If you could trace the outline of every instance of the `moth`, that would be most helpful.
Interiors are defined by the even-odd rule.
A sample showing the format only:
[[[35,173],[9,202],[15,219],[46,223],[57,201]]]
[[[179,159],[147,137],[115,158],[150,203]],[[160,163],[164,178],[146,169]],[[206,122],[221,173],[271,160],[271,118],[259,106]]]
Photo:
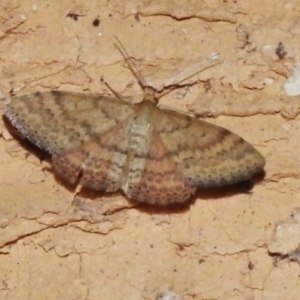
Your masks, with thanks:
[[[266,161],[256,149],[236,134],[207,122],[174,111],[158,109],[157,105],[158,97],[154,94],[149,93],[147,86],[128,58],[128,54],[122,45],[118,47],[145,92],[143,101],[135,104],[126,102],[115,91],[116,97],[108,97],[103,95],[78,93],[63,91],[39,92],[19,97],[13,97],[5,104],[4,111],[6,117],[21,134],[35,145],[51,154],[54,173],[71,184],[79,184],[86,188],[111,192],[121,189],[126,196],[136,201],[159,205],[166,205],[185,202],[200,188],[224,186],[250,179],[254,174],[262,171]]]

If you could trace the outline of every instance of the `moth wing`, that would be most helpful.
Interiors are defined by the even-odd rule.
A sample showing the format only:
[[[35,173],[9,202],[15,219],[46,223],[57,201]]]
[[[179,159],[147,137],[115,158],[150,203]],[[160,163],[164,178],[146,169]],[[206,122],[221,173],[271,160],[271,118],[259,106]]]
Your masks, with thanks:
[[[136,155],[132,162],[132,167],[129,174],[127,185],[123,187],[126,194],[133,198],[142,202],[165,205],[176,202],[183,202],[189,199],[198,187],[210,187],[226,185],[249,179],[256,173],[262,170],[265,164],[265,160],[257,150],[239,136],[225,129],[206,122],[170,111],[155,109],[152,115],[151,123],[153,127],[152,132],[143,151]]]
[[[54,91],[56,92],[37,93],[30,95],[18,97],[13,97],[5,107],[5,115],[11,122],[23,135],[40,148],[47,151],[53,155],[53,167],[56,174],[73,184],[81,173],[81,185],[95,189],[116,190],[120,186],[123,164],[127,155],[127,126],[135,114],[133,106],[117,99],[97,95]]]

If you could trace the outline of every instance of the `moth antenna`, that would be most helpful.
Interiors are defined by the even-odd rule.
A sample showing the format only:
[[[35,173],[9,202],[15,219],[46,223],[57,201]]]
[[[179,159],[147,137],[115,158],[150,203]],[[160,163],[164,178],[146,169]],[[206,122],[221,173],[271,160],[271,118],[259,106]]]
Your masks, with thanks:
[[[207,69],[208,69],[217,65],[221,63],[221,60],[217,60],[217,61],[193,73],[192,74],[185,77],[182,79],[178,80],[176,79],[180,77],[184,74],[189,72],[194,69],[196,69],[199,64],[200,64],[202,60],[197,63],[189,67],[188,67],[182,71],[177,75],[172,78],[173,82],[171,84],[177,85],[193,77]],[[203,60],[205,60],[204,58]]]
[[[140,72],[133,62],[129,54],[126,50],[124,46],[119,39],[115,36],[114,36],[117,42],[117,43],[114,44],[120,52],[128,65],[129,68],[133,74],[136,78],[139,84],[143,89],[147,89],[148,87],[148,86],[145,80]]]
[[[177,78],[188,72],[192,69],[197,68],[194,66],[190,66],[192,67],[187,68],[181,72],[173,78],[173,82],[169,84],[171,86],[166,87],[166,91],[161,93],[149,87],[141,73],[136,66],[120,40],[115,36],[117,43],[114,44],[118,50],[119,50],[127,64],[133,75],[134,75],[142,89],[145,91],[145,98],[149,99],[156,102],[163,97],[172,91],[178,88],[179,84],[195,76],[200,73],[221,63],[222,61],[220,60],[193,73],[187,76],[182,79],[176,81]],[[118,94],[106,83],[109,89],[116,95]],[[116,97],[120,98],[120,94]],[[198,66],[200,62],[195,65]]]
[[[175,79],[175,81],[171,83],[169,87],[165,87],[168,89],[164,92],[160,93],[160,95],[156,97],[157,99],[158,100],[172,91],[178,88],[178,85],[183,82],[191,78],[204,71],[217,65],[221,63],[223,61],[219,60],[221,61],[216,61],[216,62],[197,71],[188,76],[181,79],[176,82],[176,78],[180,77],[183,74],[188,72],[192,69],[196,67],[193,66],[188,68],[184,70],[174,77],[173,80]],[[199,64],[198,62],[197,66]]]

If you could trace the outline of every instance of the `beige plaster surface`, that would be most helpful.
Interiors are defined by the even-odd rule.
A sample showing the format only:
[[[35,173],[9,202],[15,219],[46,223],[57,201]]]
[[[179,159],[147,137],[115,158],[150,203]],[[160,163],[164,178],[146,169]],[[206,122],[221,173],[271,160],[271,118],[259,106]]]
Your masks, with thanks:
[[[251,193],[242,193],[238,190],[218,189],[211,191],[199,191],[195,200],[183,209],[157,209],[130,202],[120,193],[80,193],[52,176],[50,159],[41,159],[43,155],[30,145],[13,138],[6,123],[1,120],[0,164],[0,299],[89,299],[161,299],[197,299],[252,300],[300,299],[299,264],[288,259],[275,263],[267,246],[274,241],[276,224],[288,218],[292,211],[300,206],[299,159],[300,139],[300,96],[288,96],[283,87],[292,70],[300,65],[299,37],[300,33],[300,1],[183,1],[78,0],[74,1],[26,0],[0,0],[0,95],[2,104],[11,93],[19,95],[55,89],[82,92],[110,93],[100,81],[102,77],[120,94],[140,99],[142,92],[114,44],[116,36],[120,39],[150,85],[160,89],[188,66],[206,66],[214,62],[207,57],[219,52],[220,64],[207,69],[188,80],[188,88],[184,85],[161,99],[159,103],[185,113],[192,113],[235,132],[255,146],[266,158],[266,176],[261,180],[257,180]],[[285,256],[292,251],[282,245],[273,251]],[[280,41],[283,46],[282,55],[276,54]],[[100,21],[99,27],[92,24],[96,18]]]

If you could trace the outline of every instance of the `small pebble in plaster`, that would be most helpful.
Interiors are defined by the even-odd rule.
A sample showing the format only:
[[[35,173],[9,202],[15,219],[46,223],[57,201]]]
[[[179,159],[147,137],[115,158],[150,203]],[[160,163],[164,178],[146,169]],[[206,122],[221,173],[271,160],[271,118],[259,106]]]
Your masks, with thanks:
[[[96,27],[98,27],[100,23],[100,21],[97,17],[93,22],[93,26]]]
[[[274,82],[274,79],[272,78],[267,77],[264,82],[267,86],[272,86]]]
[[[171,291],[167,291],[167,292],[162,293],[157,296],[156,300],[182,300],[182,297],[181,297],[177,294],[176,293]]]
[[[291,75],[286,81],[284,84],[284,89],[287,95],[290,96],[295,96],[300,95],[300,72],[299,68],[295,67],[294,67]]]
[[[209,57],[210,59],[215,60],[219,59],[220,54],[216,52],[212,52]]]
[[[4,93],[0,91],[0,100],[4,100],[6,97]]]
[[[278,46],[276,47],[275,52],[279,59],[282,60],[286,57],[287,53],[285,50],[284,46],[282,42],[279,42]]]
[[[38,10],[38,6],[35,4],[33,4],[31,8],[32,11],[35,12]]]
[[[159,225],[164,223],[169,224],[170,222],[170,220],[169,215],[165,214],[156,214],[152,216],[152,219],[155,225]]]
[[[27,16],[25,14],[21,14],[20,16],[21,20],[25,21],[26,19],[27,21]]]
[[[289,218],[276,224],[274,230],[272,238],[268,246],[269,252],[276,257],[276,263],[280,260],[287,259],[300,263],[300,208],[294,208]]]

